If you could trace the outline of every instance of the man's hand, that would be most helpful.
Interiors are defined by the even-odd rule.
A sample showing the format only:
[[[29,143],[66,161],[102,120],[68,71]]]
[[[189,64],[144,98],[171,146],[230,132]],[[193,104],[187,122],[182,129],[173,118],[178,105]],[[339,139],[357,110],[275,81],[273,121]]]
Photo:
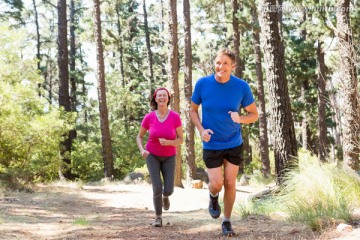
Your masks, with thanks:
[[[201,139],[205,142],[209,142],[211,138],[211,134],[214,134],[212,130],[210,129],[204,129],[201,133]]]
[[[233,122],[238,123],[240,123],[240,118],[241,118],[238,112],[234,112],[230,111],[227,113],[229,113],[231,118],[233,121]]]

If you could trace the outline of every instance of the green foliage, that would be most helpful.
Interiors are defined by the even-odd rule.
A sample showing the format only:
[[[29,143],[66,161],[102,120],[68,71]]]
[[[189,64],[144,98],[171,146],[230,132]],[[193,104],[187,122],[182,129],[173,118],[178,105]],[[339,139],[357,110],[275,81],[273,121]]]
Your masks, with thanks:
[[[78,225],[85,226],[89,225],[89,221],[83,217],[81,217],[76,219],[73,221],[74,226],[75,225]]]
[[[337,220],[341,219],[346,221],[350,220],[352,211],[356,207],[360,207],[360,177],[354,172],[338,168],[335,164],[330,163],[326,164],[322,164],[313,156],[305,152],[300,152],[299,158],[300,164],[299,171],[294,171],[290,172],[285,182],[279,199],[284,205],[291,219],[304,222],[314,229],[321,229]]]
[[[47,103],[45,99],[40,98],[37,85],[41,80],[36,71],[36,66],[35,62],[28,60],[20,59],[16,52],[20,42],[24,41],[20,32],[11,31],[5,27],[1,27],[3,36],[0,40],[0,132],[0,170],[4,177],[12,182],[24,183],[42,180],[50,180],[57,176],[59,161],[58,151],[62,134],[70,129],[70,124],[74,118],[72,115],[63,113]]]
[[[78,141],[78,140],[73,143],[72,160],[72,172],[80,179],[86,181],[91,181],[100,180],[104,175],[104,170],[102,158],[101,153],[101,145],[95,141]]]
[[[285,210],[280,202],[273,198],[273,197],[270,196],[266,198],[253,201],[244,200],[241,204],[235,206],[235,212],[241,216],[239,217],[245,218],[246,216],[253,215],[263,215],[267,216],[282,215],[284,215],[280,212]]]
[[[315,230],[319,230],[331,225],[339,221],[349,221],[351,218],[352,211],[360,206],[360,178],[357,173],[339,168],[334,164],[330,163],[323,164],[318,161],[316,156],[312,156],[309,152],[303,151],[299,151],[299,169],[289,172],[283,184],[280,188],[280,194],[272,193],[262,198],[251,201],[246,201],[236,208],[239,214],[244,217],[250,214],[260,214],[270,216],[275,215],[285,217],[291,220],[298,221],[305,223]]]

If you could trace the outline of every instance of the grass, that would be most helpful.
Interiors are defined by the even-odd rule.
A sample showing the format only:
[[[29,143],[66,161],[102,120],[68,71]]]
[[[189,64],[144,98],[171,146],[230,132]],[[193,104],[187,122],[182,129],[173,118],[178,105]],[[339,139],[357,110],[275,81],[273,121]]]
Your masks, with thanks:
[[[347,222],[351,220],[353,210],[360,206],[360,177],[356,172],[343,169],[338,167],[332,163],[320,163],[317,158],[304,151],[300,151],[299,156],[299,168],[290,172],[280,189],[280,193],[271,195],[263,199],[243,203],[238,209],[241,216],[245,216],[251,214],[260,214],[270,216],[277,213],[282,213],[281,215],[286,217],[290,220],[306,223],[310,227],[315,230],[320,230],[341,222]]]
[[[78,225],[85,226],[89,225],[89,221],[83,217],[81,217],[76,219],[73,221],[74,226],[75,225]]]

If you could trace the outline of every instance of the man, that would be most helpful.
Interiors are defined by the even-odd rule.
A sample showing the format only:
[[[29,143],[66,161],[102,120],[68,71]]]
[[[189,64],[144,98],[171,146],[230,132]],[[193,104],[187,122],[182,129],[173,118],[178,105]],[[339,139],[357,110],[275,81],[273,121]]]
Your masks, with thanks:
[[[201,136],[203,143],[203,158],[205,162],[209,179],[209,183],[208,187],[210,192],[209,211],[210,215],[214,218],[218,218],[222,212],[218,202],[218,195],[224,185],[224,209],[222,227],[222,232],[224,236],[234,236],[235,234],[231,225],[230,219],[236,195],[236,182],[239,166],[242,160],[242,145],[241,124],[247,124],[255,122],[258,118],[258,114],[253,95],[249,86],[245,81],[230,74],[235,68],[235,56],[229,49],[223,49],[218,52],[215,59],[215,74],[200,78],[197,82],[191,99],[190,116]],[[202,104],[202,121],[200,121],[198,110],[200,104]],[[242,116],[239,115],[239,111],[242,106],[248,114]]]

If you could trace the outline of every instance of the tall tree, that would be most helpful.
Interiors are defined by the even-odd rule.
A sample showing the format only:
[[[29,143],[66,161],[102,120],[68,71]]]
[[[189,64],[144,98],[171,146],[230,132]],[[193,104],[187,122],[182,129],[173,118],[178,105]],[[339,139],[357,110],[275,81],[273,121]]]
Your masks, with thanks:
[[[239,22],[238,15],[239,5],[237,0],[232,0],[232,16],[233,38],[233,43],[235,58],[236,65],[235,68],[235,76],[242,78],[244,66],[243,65],[242,60],[240,56],[240,35]],[[242,124],[243,149],[243,157],[244,161],[240,164],[239,172],[243,172],[244,168],[244,163],[248,165],[251,161],[252,156],[251,155],[251,150],[249,142],[249,138],[248,129],[249,127]]]
[[[76,64],[76,38],[75,29],[76,31],[75,12],[76,12],[74,0],[70,0],[70,99],[71,111],[73,112],[77,112],[77,83]],[[70,131],[69,136],[71,142],[73,142],[77,135],[77,132],[75,128]]]
[[[324,57],[324,53],[321,44],[321,40],[318,41],[317,52],[318,70],[317,77],[318,99],[318,124],[317,122],[318,130],[318,157],[320,161],[325,162],[327,155],[327,135],[326,112],[326,69]]]
[[[104,165],[104,170],[105,178],[112,180],[114,176],[114,169],[111,138],[109,128],[108,113],[106,95],[106,89],[105,76],[104,63],[103,50],[101,29],[100,6],[100,0],[94,0],[95,24],[95,36],[97,51],[97,67],[98,89],[99,110],[100,114],[100,121],[102,140],[102,154]]]
[[[266,74],[269,87],[270,113],[270,118],[274,140],[275,169],[277,177],[277,184],[281,184],[285,173],[294,163],[297,155],[297,151],[294,124],[290,106],[290,100],[288,90],[287,80],[285,76],[284,55],[284,48],[280,37],[277,12],[272,11],[261,11],[260,18],[262,37],[262,43],[264,51],[264,59],[266,66]],[[260,0],[260,9],[269,9],[270,6],[276,6],[276,0]]]
[[[242,70],[243,68],[240,56],[240,35],[239,24],[239,20],[237,16],[239,8],[239,5],[237,0],[232,0],[232,18],[233,36],[233,40],[235,59],[236,63],[235,70],[235,76],[242,78]]]
[[[195,145],[194,138],[194,123],[191,121],[189,113],[191,101],[192,89],[192,54],[191,31],[191,24],[190,5],[189,0],[183,0],[183,10],[185,25],[184,24],[185,40],[185,56],[184,54],[185,66],[184,73],[185,77],[184,82],[185,104],[186,113],[185,114],[185,128],[186,138],[185,142],[186,148],[186,156],[187,170],[186,175],[188,180],[192,180],[196,178],[195,152],[194,145]]]
[[[271,171],[270,168],[269,152],[268,143],[268,135],[267,130],[268,132],[267,122],[265,102],[265,93],[263,81],[263,73],[261,60],[260,39],[260,27],[258,23],[258,19],[256,7],[252,7],[252,15],[253,37],[254,52],[255,58],[255,62],[257,81],[257,90],[259,105],[258,109],[259,113],[259,132],[260,150],[260,154],[262,165],[262,173],[265,177],[270,176]]]
[[[359,135],[360,131],[360,123],[358,83],[354,61],[356,56],[353,48],[352,31],[350,24],[349,10],[350,8],[350,0],[338,0],[337,5],[338,10],[336,14],[337,18],[337,27],[336,31],[339,42],[340,68],[340,77],[341,81],[340,86],[340,90],[344,100],[343,109],[343,153],[344,167],[359,171],[360,167],[359,161],[360,147]]]
[[[146,4],[145,0],[143,0],[144,21],[144,25],[146,42],[147,53],[148,57],[149,67],[149,84],[150,96],[154,89],[153,84],[153,74],[154,76],[153,69],[153,59],[150,42],[150,36],[148,24],[147,15]]]
[[[33,3],[34,13],[35,20],[36,34],[36,39],[37,45],[36,43],[37,49],[36,55],[37,61],[37,70],[40,71],[41,71],[41,66],[40,68],[41,60],[40,50],[41,48],[40,31],[38,15],[37,7],[36,2],[36,0],[33,0],[32,3]],[[39,96],[41,96],[41,83],[38,84],[39,92]]]
[[[169,75],[172,92],[171,105],[173,110],[180,113],[180,98],[179,83],[178,79],[179,71],[178,46],[178,39],[177,32],[178,34],[177,11],[177,0],[169,0],[168,10],[169,12],[168,16],[169,18],[168,28],[169,32],[169,45],[168,43],[169,49],[168,55],[169,69]],[[182,169],[181,146],[177,147],[176,165],[175,186],[183,187],[181,180],[182,178]]]
[[[310,150],[311,140],[311,134],[309,124],[308,110],[305,106],[309,106],[307,95],[310,88],[309,78],[305,77],[301,79],[301,99],[306,108],[302,109],[301,115],[302,117],[301,121],[302,133],[302,147],[307,150]],[[303,9],[301,13],[300,26],[301,26],[300,35],[300,39],[301,43],[305,43],[307,36],[305,24],[306,24],[307,17],[305,9]],[[300,58],[301,62],[305,62],[307,60],[305,59],[301,59]],[[304,66],[303,72],[307,70]]]
[[[69,92],[69,76],[68,63],[67,34],[67,11],[66,0],[58,0],[57,6],[58,14],[58,57],[59,79],[59,106],[63,108],[66,112],[70,112],[71,108]],[[61,143],[60,150],[62,161],[59,172],[59,177],[62,179],[71,179],[71,148],[72,144],[69,132],[64,135],[64,139]]]

